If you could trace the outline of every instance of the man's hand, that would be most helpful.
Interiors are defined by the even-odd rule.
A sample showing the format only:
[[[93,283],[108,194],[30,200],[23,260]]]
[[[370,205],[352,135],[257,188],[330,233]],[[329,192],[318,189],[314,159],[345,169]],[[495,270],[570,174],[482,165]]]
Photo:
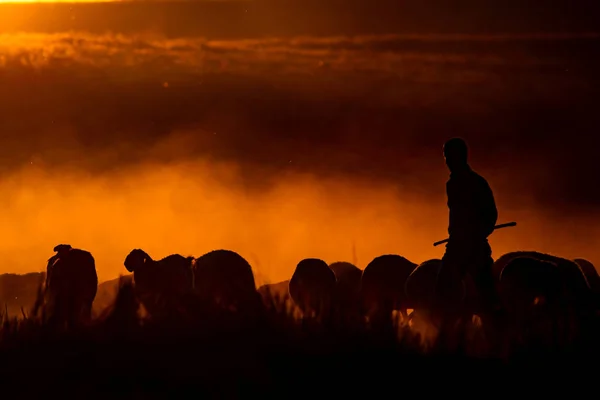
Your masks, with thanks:
[[[494,230],[500,229],[508,227],[513,227],[517,225],[517,223],[515,222],[508,222],[510,223],[499,224],[501,225],[496,225],[494,228]],[[447,243],[450,239],[449,238],[436,242],[434,242],[433,246],[437,246],[441,244]]]

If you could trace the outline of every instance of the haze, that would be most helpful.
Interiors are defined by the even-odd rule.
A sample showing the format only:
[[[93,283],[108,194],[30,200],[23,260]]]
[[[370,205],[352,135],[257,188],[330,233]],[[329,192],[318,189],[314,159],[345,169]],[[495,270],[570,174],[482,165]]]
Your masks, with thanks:
[[[157,259],[172,253],[197,256],[216,248],[236,249],[256,267],[258,282],[287,280],[300,258],[355,261],[362,267],[378,254],[399,253],[416,262],[443,255],[443,246],[434,248],[431,243],[446,237],[445,182],[448,176],[440,150],[445,139],[459,134],[470,142],[473,168],[485,175],[495,191],[501,222],[518,221],[518,226],[493,233],[494,255],[514,250],[538,250],[568,257],[584,257],[600,264],[597,246],[600,185],[596,171],[597,136],[600,120],[597,108],[600,35],[594,33],[482,34],[348,33],[256,36],[215,38],[165,34],[161,29],[116,34],[39,28],[32,22],[21,32],[4,31],[0,38],[0,130],[3,140],[0,150],[1,222],[4,234],[0,244],[1,272],[41,271],[57,243],[67,243],[93,252],[101,281],[124,274],[123,259],[132,248],[141,248]]]
[[[209,162],[198,162],[161,166],[147,164],[128,170],[92,177],[80,171],[66,170],[45,171],[32,166],[2,180],[1,187],[5,195],[2,222],[5,233],[1,252],[6,272],[24,272],[42,269],[55,243],[69,243],[93,251],[102,281],[125,273],[122,263],[125,256],[132,248],[142,248],[157,258],[176,252],[199,255],[217,248],[235,249],[256,266],[259,281],[275,281],[287,279],[300,259],[311,256],[328,260],[356,260],[363,267],[375,256],[386,253],[400,253],[415,261],[441,256],[443,248],[433,248],[431,242],[445,237],[445,213],[443,197],[425,198],[401,192],[391,186],[371,184],[346,178],[330,180],[307,175],[282,174],[272,188],[261,193],[250,193],[240,186],[236,174],[238,166]],[[565,222],[571,225],[585,222],[571,218],[549,221],[544,213],[515,209],[501,201],[501,215],[505,220],[516,219],[521,226],[495,233],[492,242],[497,253],[524,248],[532,248],[574,256],[598,257],[593,243],[573,243],[573,233],[560,231]]]

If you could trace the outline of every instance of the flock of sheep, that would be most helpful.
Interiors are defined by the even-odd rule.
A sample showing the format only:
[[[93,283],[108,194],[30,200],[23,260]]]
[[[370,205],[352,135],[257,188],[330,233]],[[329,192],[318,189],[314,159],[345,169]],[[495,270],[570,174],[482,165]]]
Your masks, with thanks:
[[[214,250],[198,258],[174,254],[155,261],[143,250],[134,248],[124,260],[125,269],[133,274],[134,292],[150,318],[181,311],[195,301],[233,312],[251,312],[259,307],[272,306],[275,298],[280,297],[280,304],[288,304],[306,318],[327,321],[332,317],[363,320],[372,325],[389,322],[393,315],[409,323],[417,316],[426,319],[436,315],[434,296],[440,261],[436,259],[416,264],[399,255],[384,255],[374,258],[363,270],[348,262],[327,263],[321,259],[309,258],[299,261],[290,280],[257,288],[251,266],[240,254],[227,250]],[[521,330],[540,320],[549,321],[569,331],[585,318],[596,316],[599,309],[600,278],[594,266],[584,259],[570,260],[538,252],[512,252],[499,257],[492,266],[496,285],[508,326]],[[44,297],[55,319],[74,324],[91,318],[91,312],[98,285],[94,257],[88,252],[62,244],[55,247],[56,254],[48,260]],[[473,282],[468,277],[458,282],[443,282],[454,295],[444,301],[455,306],[454,318],[471,318],[480,312]]]

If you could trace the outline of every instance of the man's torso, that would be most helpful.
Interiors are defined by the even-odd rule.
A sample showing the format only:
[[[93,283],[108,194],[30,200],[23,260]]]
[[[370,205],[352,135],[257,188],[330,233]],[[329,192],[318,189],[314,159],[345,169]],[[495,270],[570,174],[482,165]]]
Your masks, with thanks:
[[[497,212],[493,195],[486,180],[469,168],[459,173],[452,173],[447,185],[447,189],[449,213],[449,233],[451,241],[485,242],[488,236],[492,231],[497,219]]]

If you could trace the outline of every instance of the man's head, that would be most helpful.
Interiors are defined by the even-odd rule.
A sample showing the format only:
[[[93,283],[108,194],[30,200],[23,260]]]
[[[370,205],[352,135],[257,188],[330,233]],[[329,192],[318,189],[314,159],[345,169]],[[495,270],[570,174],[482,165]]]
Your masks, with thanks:
[[[468,149],[466,143],[463,139],[459,138],[453,138],[444,143],[444,155],[446,163],[450,171],[456,170],[464,167],[468,165],[467,163]]]

